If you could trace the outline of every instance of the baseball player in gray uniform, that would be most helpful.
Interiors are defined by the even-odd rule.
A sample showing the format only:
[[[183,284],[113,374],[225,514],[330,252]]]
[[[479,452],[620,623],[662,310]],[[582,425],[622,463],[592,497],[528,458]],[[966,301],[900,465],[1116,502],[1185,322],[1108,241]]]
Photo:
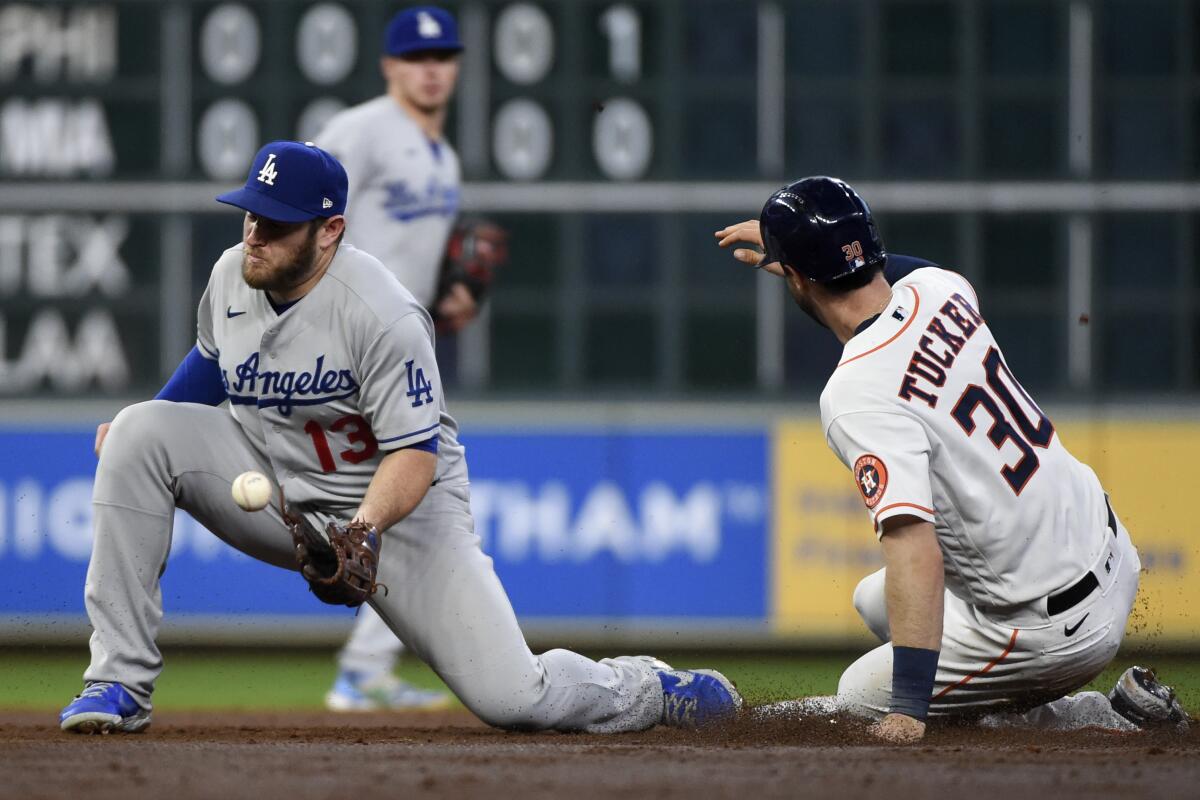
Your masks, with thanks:
[[[978,296],[963,276],[910,258],[906,275],[885,251],[867,205],[846,183],[815,176],[786,186],[768,199],[760,218],[716,232],[723,246],[741,242],[765,247],[764,257],[746,248],[734,253],[784,278],[796,303],[846,345],[821,397],[821,418],[829,445],[851,472],[882,547],[886,568],[861,581],[853,600],[868,627],[883,643],[850,666],[841,677],[835,706],[877,718],[875,733],[888,741],[915,741],[923,736],[927,714],[977,717],[998,712],[1024,712],[1028,723],[1064,728],[1092,725],[1121,729],[1186,721],[1173,692],[1142,667],[1128,669],[1109,696],[1094,692],[1065,696],[1095,678],[1117,654],[1136,593],[1140,566],[1137,552],[1092,469],[1070,456],[1051,423],[1012,374],[981,313]]]
[[[447,107],[458,76],[458,56],[462,48],[453,16],[437,7],[417,7],[398,12],[386,30],[381,67],[388,88],[385,94],[332,116],[314,142],[343,163],[349,179],[346,241],[379,258],[424,307],[436,312],[443,331],[458,331],[476,315],[475,299],[462,283],[454,283],[442,297],[438,295],[441,263],[459,207],[460,169],[456,153],[443,136]],[[339,672],[324,701],[329,709],[342,711],[441,707],[449,700],[444,693],[425,691],[398,679],[393,672],[404,647],[376,613],[364,607],[338,657]]]
[[[99,457],[94,490],[94,543],[85,586],[85,604],[94,630],[83,692],[60,712],[60,728],[76,732],[140,731],[150,723],[152,691],[163,662],[155,640],[163,610],[159,579],[165,568],[175,508],[183,509],[224,541],[261,561],[296,570],[298,554],[278,503],[249,514],[234,505],[230,488],[236,476],[253,469],[272,477],[291,506],[319,531],[329,522],[350,520],[382,539],[377,580],[389,587],[368,600],[390,628],[430,665],[470,710],[492,726],[616,733],[663,724],[691,726],[735,715],[742,702],[729,681],[713,670],[676,671],[647,656],[594,660],[563,649],[532,655],[500,583],[473,530],[466,459],[442,392],[429,314],[376,258],[342,242],[348,178],[336,159],[310,143],[271,142],[258,152],[244,187],[217,198],[245,211],[242,242],[219,257],[199,306],[196,346],[157,399],[128,407],[97,434]],[[227,409],[210,404],[222,392],[229,397]]]

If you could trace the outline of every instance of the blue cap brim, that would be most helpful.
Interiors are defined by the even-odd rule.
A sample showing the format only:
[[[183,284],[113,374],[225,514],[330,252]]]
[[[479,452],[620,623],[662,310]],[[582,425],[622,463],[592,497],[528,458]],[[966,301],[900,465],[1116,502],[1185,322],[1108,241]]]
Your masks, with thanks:
[[[457,42],[430,43],[426,42],[415,42],[408,45],[387,51],[387,55],[394,57],[400,57],[414,53],[421,52],[447,52],[458,53],[464,50],[463,44]]]
[[[216,201],[234,206],[269,220],[290,223],[305,222],[319,217],[310,212],[301,210],[246,187],[217,196]]]

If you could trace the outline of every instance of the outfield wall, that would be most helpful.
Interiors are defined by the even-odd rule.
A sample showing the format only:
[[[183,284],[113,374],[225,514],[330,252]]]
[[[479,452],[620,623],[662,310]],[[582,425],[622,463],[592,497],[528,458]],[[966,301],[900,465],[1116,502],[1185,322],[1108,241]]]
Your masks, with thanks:
[[[751,413],[717,414],[694,410],[665,419],[611,414],[605,424],[582,424],[567,417],[487,422],[464,433],[472,477],[472,501],[479,533],[531,638],[585,644],[668,640],[673,646],[854,645],[868,640],[850,602],[855,583],[881,564],[879,549],[851,477],[826,448],[816,419]],[[0,571],[7,585],[0,597],[0,643],[79,641],[87,632],[81,593],[91,544],[92,425],[84,423],[65,428],[29,423],[0,430]],[[1059,416],[1058,431],[1069,448],[1097,470],[1142,553],[1145,572],[1131,641],[1182,646],[1200,645],[1200,538],[1194,532],[1186,480],[1193,454],[1200,451],[1200,419],[1067,414]],[[336,642],[350,623],[350,612],[315,602],[297,575],[261,564],[233,550],[181,513],[176,522],[164,585],[164,640],[209,643]]]

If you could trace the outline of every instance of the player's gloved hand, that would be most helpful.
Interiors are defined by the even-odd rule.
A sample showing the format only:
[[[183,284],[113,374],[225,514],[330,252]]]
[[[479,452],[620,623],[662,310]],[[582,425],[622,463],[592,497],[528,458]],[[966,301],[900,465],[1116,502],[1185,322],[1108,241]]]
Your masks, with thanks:
[[[737,244],[748,244],[758,249],[738,248],[733,251],[734,258],[751,266],[757,266],[762,257],[763,242],[762,241],[759,220],[753,219],[733,224],[717,231],[714,234],[718,241],[718,245],[724,248]],[[783,278],[784,273],[781,264],[775,262],[761,266],[765,271]]]
[[[892,743],[901,744],[920,741],[924,736],[926,726],[925,722],[903,714],[892,713],[887,715],[881,720],[871,726],[870,731],[876,737]]]
[[[462,330],[477,315],[479,306],[464,283],[456,283],[450,289],[448,294],[440,299],[435,309],[439,331],[444,332],[456,333]]]
[[[475,314],[478,306],[482,306],[489,292],[497,271],[508,262],[508,233],[502,226],[485,219],[475,218],[461,220],[450,235],[442,265],[437,298],[431,308],[439,331],[451,331],[461,329]],[[469,316],[463,317],[464,293],[474,302]]]
[[[328,604],[358,607],[374,594],[381,585],[375,581],[382,538],[373,526],[363,521],[355,521],[341,525],[331,520],[323,534],[311,525],[303,515],[292,511],[281,501],[281,512],[294,542],[294,551],[301,574],[308,582],[311,590],[318,599]]]

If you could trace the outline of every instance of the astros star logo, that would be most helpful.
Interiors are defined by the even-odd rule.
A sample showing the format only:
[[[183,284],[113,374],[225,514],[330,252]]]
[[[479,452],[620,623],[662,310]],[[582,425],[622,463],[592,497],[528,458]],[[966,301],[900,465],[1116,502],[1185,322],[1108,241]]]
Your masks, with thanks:
[[[873,508],[880,502],[887,488],[888,473],[883,461],[876,456],[869,454],[861,456],[855,463],[853,469],[858,488],[868,509]]]

